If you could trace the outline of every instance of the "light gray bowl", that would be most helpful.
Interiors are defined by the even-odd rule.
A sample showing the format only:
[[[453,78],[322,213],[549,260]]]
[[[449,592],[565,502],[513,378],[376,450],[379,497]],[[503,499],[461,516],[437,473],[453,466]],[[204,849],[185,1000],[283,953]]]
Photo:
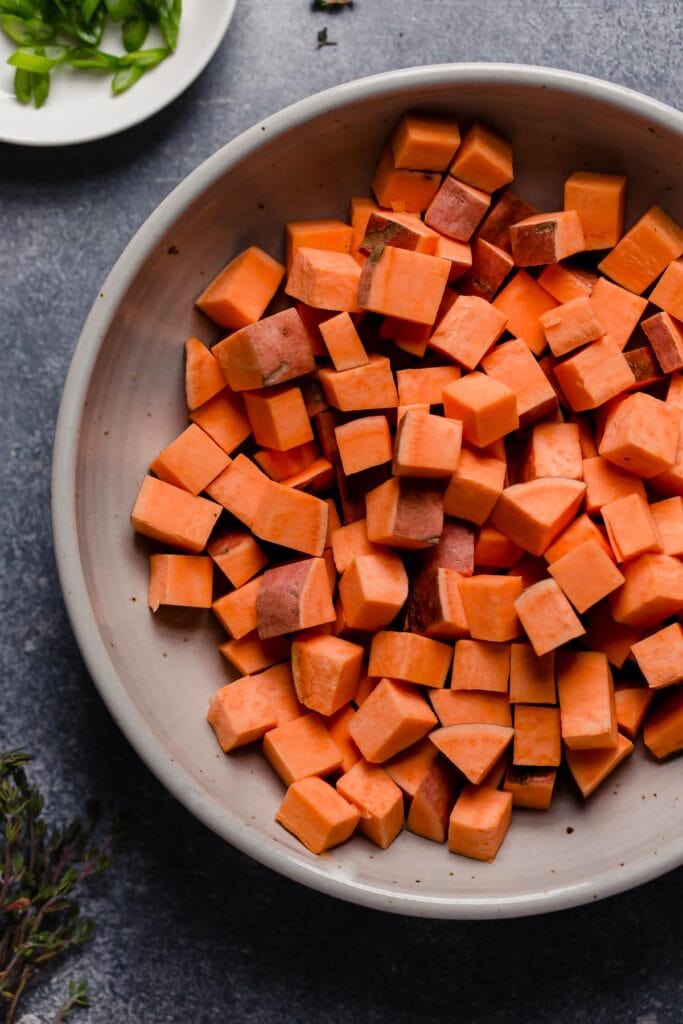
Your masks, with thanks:
[[[683,114],[623,88],[567,72],[509,65],[475,64],[407,69],[342,85],[285,109],[232,141],[192,173],[157,209],[123,252],[96,299],[75,352],[60,408],[53,463],[53,524],[60,577],[73,628],[89,670],[115,720],[152,771],[189,810],[230,843],[279,872],[335,896],[385,910],[432,917],[476,918],[524,915],[572,906],[627,889],[683,863],[683,780],[680,760],[657,766],[639,748],[585,806],[572,792],[560,792],[549,814],[519,811],[498,858],[490,866],[463,859],[406,832],[384,853],[361,837],[319,858],[309,854],[272,819],[284,789],[257,749],[223,757],[205,720],[208,698],[229,676],[216,647],[219,633],[210,613],[147,611],[147,545],[134,537],[127,518],[149,460],[185,426],[182,346],[189,333],[213,341],[207,322],[193,311],[193,300],[219,268],[241,248],[254,243],[277,255],[282,249],[283,223],[289,219],[346,215],[349,195],[367,194],[371,169],[397,117],[406,109],[420,107],[451,112],[464,122],[479,116],[514,140],[519,192],[548,210],[561,208],[563,178],[578,168],[628,173],[630,221],[655,201],[683,221],[681,173]]]

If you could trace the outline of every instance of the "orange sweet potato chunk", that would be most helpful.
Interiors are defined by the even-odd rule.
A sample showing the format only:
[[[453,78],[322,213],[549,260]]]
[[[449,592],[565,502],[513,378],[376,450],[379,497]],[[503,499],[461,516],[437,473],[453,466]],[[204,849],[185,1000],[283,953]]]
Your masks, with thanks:
[[[321,323],[319,328],[335,370],[341,371],[367,364],[368,356],[354,324],[348,312],[342,312]]]
[[[632,653],[649,686],[654,689],[670,686],[683,680],[683,627],[677,621],[633,644]]]
[[[506,462],[468,448],[462,447],[458,466],[452,477],[444,495],[443,501],[445,513],[480,525],[486,521],[502,493],[506,474]]]
[[[508,253],[511,253],[510,229],[512,225],[537,213],[537,209],[510,191],[502,193],[492,206],[483,221],[477,232],[477,238],[484,240]]]
[[[245,414],[243,401],[240,395],[234,394],[227,387],[216,395],[190,413],[190,419],[211,437],[227,454],[231,454],[251,433],[251,427]]]
[[[515,766],[532,767],[559,767],[562,756],[562,742],[559,709],[554,707],[539,707],[523,704],[516,704],[514,715],[514,729],[513,762]]]
[[[443,393],[445,415],[450,418],[462,421],[464,439],[480,448],[488,445],[519,427],[516,395],[508,386],[475,370],[446,386]]]
[[[362,268],[358,289],[358,306],[373,312],[408,320],[420,324],[430,325],[434,323],[448,279],[450,268],[448,262],[437,257],[390,246],[380,246],[374,250]]]
[[[525,550],[534,555],[541,555],[569,524],[577,513],[586,491],[586,485],[581,481],[548,477],[513,485],[504,490],[491,515],[491,524]]]
[[[683,750],[683,687],[679,686],[666,693],[665,697],[654,709],[646,720],[643,737],[646,746],[655,757],[662,759]]]
[[[598,749],[566,750],[566,760],[570,771],[583,797],[587,798],[604,780],[633,750],[633,743],[623,735],[617,734],[616,745],[610,748]]]
[[[679,559],[664,554],[646,553],[632,560],[623,566],[624,586],[610,597],[612,615],[617,622],[633,626],[648,627],[657,625],[665,619],[680,612],[683,607],[683,565]]]
[[[679,437],[680,415],[666,403],[650,395],[639,392],[625,398],[607,418],[606,428],[599,446],[600,455],[618,466],[644,478],[653,477],[671,468],[675,463]]]
[[[360,818],[359,810],[346,800],[328,783],[317,777],[301,778],[290,785],[275,816],[276,820],[292,833],[314,854],[319,854],[344,842],[351,836]]]
[[[239,329],[260,319],[278,288],[284,276],[285,268],[257,246],[251,246],[230,262],[205,289],[196,301],[197,306],[208,316],[222,327]]]
[[[512,718],[510,704],[506,693],[486,692],[446,689],[436,689],[429,692],[430,700],[442,726],[465,724],[490,724],[512,727]]]
[[[458,363],[467,370],[473,370],[487,353],[491,350],[504,331],[506,323],[505,315],[484,299],[473,295],[459,295],[451,307],[436,327],[429,340],[429,347]]]
[[[579,613],[583,613],[622,585],[625,579],[605,550],[595,539],[588,539],[551,563],[548,570]]]
[[[600,271],[615,282],[639,295],[653,282],[672,260],[677,259],[683,252],[683,229],[669,217],[658,206],[653,206],[623,237],[599,265]]]
[[[555,378],[572,409],[576,412],[594,409],[635,385],[635,377],[619,346],[609,335],[605,335],[556,365],[554,370]]]
[[[420,213],[427,208],[435,195],[441,182],[440,174],[428,171],[398,168],[394,163],[391,146],[386,146],[371,183],[371,187],[381,206],[391,209],[400,208],[407,213]]]
[[[461,581],[459,587],[463,605],[472,638],[487,641],[503,642],[516,638],[520,632],[520,624],[515,608],[515,602],[522,592],[522,581],[519,577],[479,574]]]
[[[389,480],[370,491],[366,497],[367,529],[369,539],[373,542],[405,550],[414,550],[431,547],[437,543],[443,528],[443,497],[437,481],[419,480],[392,476]]]
[[[355,765],[339,778],[336,784],[337,791],[360,811],[359,830],[363,833],[382,849],[387,849],[403,828],[404,820],[403,797],[400,789],[383,768],[360,759]]]
[[[512,807],[512,795],[493,789],[468,785],[463,790],[454,807],[449,820],[448,847],[450,852],[485,862],[493,861],[503,841],[511,823]]]
[[[448,175],[443,181],[438,191],[431,201],[425,213],[425,223],[436,231],[456,241],[465,242],[469,241],[490,206],[490,195],[486,192]]]
[[[483,723],[463,723],[461,724],[441,727],[430,733],[429,738],[444,756],[459,769],[471,783],[477,785],[483,782],[489,772],[499,760],[513,739],[514,730],[509,727]]]
[[[211,608],[212,598],[213,564],[210,558],[204,556],[169,554],[150,555],[150,578],[148,596],[148,604],[152,611],[156,611],[160,605],[167,605],[194,608]]]
[[[276,713],[266,694],[253,681],[252,677],[244,677],[221,688],[211,700],[207,716],[207,720],[214,730],[221,749],[226,753],[236,748],[259,739],[269,730],[275,727],[277,720]]]
[[[344,253],[350,253],[353,236],[353,228],[342,221],[335,219],[319,219],[287,222],[285,228],[286,262],[287,273],[289,273],[296,254],[301,247],[305,247]]]
[[[615,246],[623,233],[625,210],[627,180],[625,176],[584,171],[576,171],[566,180],[564,188],[564,209],[575,210],[579,217],[584,234],[586,250],[607,249]]]
[[[267,639],[304,629],[309,629],[335,620],[336,616],[333,604],[330,583],[325,562],[323,558],[311,558],[269,569],[260,577],[256,605],[257,628],[261,639]]]
[[[203,343],[195,337],[190,337],[185,343],[185,390],[187,407],[191,411],[198,408],[225,388],[227,382],[216,359]]]
[[[381,631],[375,634],[371,645],[368,672],[370,676],[385,677],[432,687],[440,688],[444,686],[451,662],[452,652],[450,646],[432,639],[408,632]]]
[[[456,773],[446,764],[441,761],[435,761],[427,771],[412,799],[406,823],[408,829],[414,833],[433,842],[444,843],[447,837],[449,817],[455,801],[457,792]]]
[[[510,230],[513,257],[518,267],[538,266],[544,264],[552,264],[584,250],[585,246],[584,236],[579,217],[575,209],[553,213],[539,213],[513,225]]]
[[[298,249],[294,258],[285,289],[287,295],[314,308],[335,311],[353,311],[357,309],[357,297],[361,268],[356,261],[349,253],[329,251],[303,246]]]
[[[510,669],[509,700],[511,704],[555,705],[557,701],[555,675],[555,650],[539,657],[530,645],[525,643],[512,643],[510,650]]]
[[[350,628],[372,631],[382,628],[392,622],[403,606],[408,596],[408,577],[400,557],[389,551],[356,556],[343,573],[339,586],[339,591],[345,618]]]
[[[231,460],[221,447],[217,444],[196,424],[192,423],[169,445],[160,452],[150,465],[150,469],[161,479],[196,495],[201,491],[227,467]]]
[[[455,643],[451,684],[451,690],[473,690],[507,694],[510,669],[510,644],[464,639],[460,639]]]
[[[579,428],[576,423],[561,423],[545,422],[536,425],[532,431],[523,468],[522,475],[524,481],[538,478],[553,477],[581,480],[583,473]]]
[[[462,426],[457,421],[415,411],[407,411],[398,425],[394,449],[392,470],[394,475],[428,479],[450,478],[457,468],[460,456],[462,437]]]
[[[678,259],[671,262],[650,295],[650,301],[674,317],[679,321],[683,321],[683,259]]]
[[[604,330],[616,343],[620,349],[624,349],[647,305],[647,299],[643,298],[603,277],[599,277],[591,293],[591,302],[595,313]]]
[[[613,680],[606,656],[600,652],[564,650],[557,655],[557,681],[563,741],[569,750],[581,750],[616,747],[618,737]]]
[[[546,339],[540,320],[541,315],[557,306],[556,300],[525,270],[518,270],[493,300],[493,305],[507,316],[507,329],[517,338],[523,339],[531,351],[538,357],[546,347]]]
[[[557,774],[557,769],[520,767],[512,765],[508,768],[503,787],[504,792],[512,794],[513,807],[523,807],[534,810],[547,811],[550,807]]]
[[[639,685],[629,681],[624,681],[615,685],[615,696],[617,723],[620,731],[634,742],[640,731],[645,717],[655,697],[655,691],[648,686]]]
[[[509,183],[513,178],[512,147],[510,143],[477,121],[468,129],[463,138],[449,171],[454,177],[485,191],[491,193]]]
[[[264,739],[263,752],[274,769],[287,786],[309,776],[326,776],[340,768],[343,760],[341,753],[319,717],[312,713],[292,720],[267,732]]]
[[[422,695],[410,684],[383,678],[359,708],[350,725],[350,733],[365,759],[373,763],[382,763],[426,736],[436,724],[437,719]]]
[[[451,119],[407,111],[400,119],[391,137],[390,144],[394,165],[398,169],[405,169],[429,171],[445,171],[450,163],[460,144],[460,133],[457,123]]]
[[[526,588],[514,604],[523,627],[537,655],[542,656],[585,633],[583,626],[555,580],[545,579]]]
[[[398,407],[398,397],[389,359],[383,356],[371,355],[367,364],[339,372],[326,367],[320,370],[320,382],[329,403],[337,409],[347,412]]]
[[[520,427],[524,427],[552,413],[558,407],[558,397],[553,387],[541,369],[525,341],[517,338],[494,347],[481,361],[481,367],[486,374],[505,385],[516,393]]]
[[[343,470],[347,476],[392,461],[392,441],[386,415],[360,417],[334,428]]]
[[[184,490],[147,475],[143,480],[131,514],[131,523],[135,531],[152,539],[189,552],[198,553],[202,551],[217,520],[221,510],[217,503],[191,494]]]
[[[266,641],[260,641],[255,630],[238,640],[232,639],[220,645],[219,650],[236,669],[243,675],[252,675],[279,663],[288,658],[291,644],[287,638],[281,637]]]
[[[326,716],[332,715],[355,697],[360,679],[364,653],[363,648],[338,637],[321,634],[315,634],[295,639],[292,645],[291,656],[292,672],[297,695],[300,702],[311,710]]]
[[[425,737],[384,763],[384,769],[407,797],[413,798],[438,758],[438,752],[435,746]],[[446,692],[435,690],[431,693]]]

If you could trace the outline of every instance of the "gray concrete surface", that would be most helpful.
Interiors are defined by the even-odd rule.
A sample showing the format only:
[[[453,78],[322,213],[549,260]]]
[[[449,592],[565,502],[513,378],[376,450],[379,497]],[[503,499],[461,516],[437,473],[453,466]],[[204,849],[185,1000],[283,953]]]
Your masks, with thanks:
[[[231,29],[208,70],[181,98],[154,119],[116,139],[59,152],[0,147],[0,344],[2,348],[0,551],[0,747],[22,746],[36,753],[34,775],[47,791],[51,815],[70,815],[91,795],[132,812],[132,824],[109,877],[93,886],[83,903],[100,924],[95,943],[55,972],[25,1000],[25,1024],[49,1021],[72,975],[89,979],[93,1005],[78,1018],[86,1024],[213,1024],[217,1021],[307,1024],[409,1024],[424,1020],[470,1024],[680,1024],[683,1019],[683,930],[681,870],[618,899],[549,917],[499,923],[441,923],[400,919],[331,901],[272,874],[217,840],[171,800],[134,755],[102,706],[76,651],[59,592],[52,556],[48,502],[51,439],[62,383],[81,324],[107,271],[132,233],[179,180],[224,142],[263,116],[313,91],[372,72],[422,63],[484,59],[553,65],[602,76],[681,106],[681,0],[563,0],[561,6],[533,0],[356,0],[355,9],[333,16],[311,13],[309,0],[240,0]],[[316,32],[325,25],[338,45],[315,51]]]

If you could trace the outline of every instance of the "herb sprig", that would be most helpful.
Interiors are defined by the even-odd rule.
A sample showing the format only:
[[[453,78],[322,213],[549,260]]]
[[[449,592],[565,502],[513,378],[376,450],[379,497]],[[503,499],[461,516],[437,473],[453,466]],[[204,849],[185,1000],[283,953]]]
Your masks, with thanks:
[[[86,822],[75,821],[63,829],[49,827],[42,816],[44,800],[37,788],[29,784],[24,769],[32,756],[20,751],[11,751],[0,756],[0,964],[0,999],[7,1004],[7,1024],[13,1024],[20,1001],[27,987],[39,977],[50,962],[92,939],[94,922],[82,916],[76,897],[78,888],[85,879],[102,873],[110,865],[111,847],[119,826],[107,830],[97,842],[98,812],[94,805],[89,805]],[[55,1018],[55,1024],[66,1019],[79,1007],[88,1005],[87,983],[72,982],[66,999]]]
[[[0,0],[0,28],[18,47],[6,62],[15,68],[14,89],[19,102],[41,107],[49,95],[51,73],[62,64],[80,70],[112,72],[112,91],[115,96],[129,88],[147,71],[172,54],[177,46],[182,10],[182,0]],[[119,57],[98,49],[107,23],[120,23],[124,54]],[[151,24],[157,24],[165,43],[164,47],[143,49]]]

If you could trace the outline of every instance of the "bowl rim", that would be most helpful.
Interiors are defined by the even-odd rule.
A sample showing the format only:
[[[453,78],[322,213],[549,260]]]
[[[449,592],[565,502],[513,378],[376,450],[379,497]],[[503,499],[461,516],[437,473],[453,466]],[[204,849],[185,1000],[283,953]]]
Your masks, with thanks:
[[[574,72],[536,66],[483,62],[421,66],[389,71],[344,83],[303,99],[263,119],[227,143],[190,173],[159,205],[138,230],[115,263],[92,306],[72,356],[61,399],[53,444],[52,477],[52,524],[58,575],[73,632],[89,673],[111,715],[142,760],[172,795],[210,829],[246,854],[283,875],[326,894],[375,909],[430,918],[483,919],[525,916],[569,908],[625,891],[683,864],[683,840],[670,842],[655,858],[645,853],[624,868],[614,868],[580,882],[543,888],[534,893],[496,897],[406,895],[386,888],[328,874],[315,864],[260,836],[219,801],[205,793],[163,747],[121,684],[100,634],[89,598],[78,540],[75,485],[80,426],[90,380],[110,321],[139,269],[180,215],[202,192],[261,143],[282,134],[323,113],[331,112],[348,103],[420,86],[471,84],[523,85],[554,89],[613,104],[617,108],[683,135],[683,112],[628,88]]]

